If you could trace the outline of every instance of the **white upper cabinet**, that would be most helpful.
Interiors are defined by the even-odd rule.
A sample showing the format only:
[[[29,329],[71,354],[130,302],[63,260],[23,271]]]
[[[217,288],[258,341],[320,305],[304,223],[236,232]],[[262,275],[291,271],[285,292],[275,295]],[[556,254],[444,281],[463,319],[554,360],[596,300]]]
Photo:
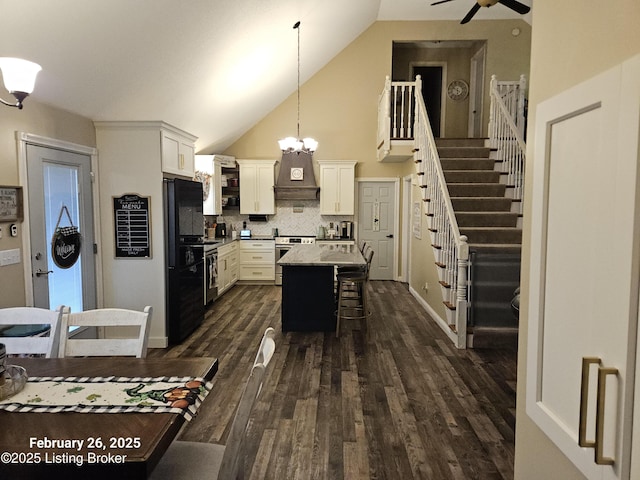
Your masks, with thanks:
[[[323,215],[355,215],[355,169],[356,161],[331,161],[323,160],[318,162],[320,170],[320,213]]]
[[[161,131],[161,137],[162,141],[161,146],[162,172],[192,178],[193,178],[195,173],[195,145],[196,137],[176,129],[163,128]]]
[[[240,214],[275,214],[275,197],[274,193],[275,175],[275,160],[237,160],[239,167],[240,199]]]
[[[638,163],[640,121],[640,55],[541,103],[536,110],[536,130],[532,175],[530,279],[529,294],[526,411],[533,420],[588,479],[630,479],[632,430],[639,431],[638,411],[634,412],[633,390],[637,379],[636,364],[640,254],[639,203],[640,193]]]

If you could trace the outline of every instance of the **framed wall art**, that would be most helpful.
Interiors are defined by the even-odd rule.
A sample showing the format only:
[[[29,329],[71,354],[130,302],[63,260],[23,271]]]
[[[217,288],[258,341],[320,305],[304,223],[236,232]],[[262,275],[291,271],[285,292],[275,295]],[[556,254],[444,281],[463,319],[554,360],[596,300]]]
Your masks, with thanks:
[[[0,222],[8,222],[22,220],[23,218],[23,192],[22,187],[12,186],[0,186]]]

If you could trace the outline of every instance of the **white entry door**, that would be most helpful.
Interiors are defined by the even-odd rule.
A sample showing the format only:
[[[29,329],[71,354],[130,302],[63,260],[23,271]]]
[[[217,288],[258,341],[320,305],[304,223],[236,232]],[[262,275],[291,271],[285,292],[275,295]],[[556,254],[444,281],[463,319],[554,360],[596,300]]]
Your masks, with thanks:
[[[94,256],[94,228],[91,171],[91,156],[37,145],[26,144],[26,157],[29,211],[30,249],[32,271],[33,303],[37,307],[53,309],[60,305],[70,306],[73,312],[96,308],[96,280]],[[56,246],[52,243],[57,227],[76,227],[80,235],[79,253],[73,250],[76,246]]]
[[[396,227],[395,214],[397,181],[363,181],[358,183],[358,241],[364,241],[373,248],[374,254],[370,274],[370,280],[395,280],[395,236]]]

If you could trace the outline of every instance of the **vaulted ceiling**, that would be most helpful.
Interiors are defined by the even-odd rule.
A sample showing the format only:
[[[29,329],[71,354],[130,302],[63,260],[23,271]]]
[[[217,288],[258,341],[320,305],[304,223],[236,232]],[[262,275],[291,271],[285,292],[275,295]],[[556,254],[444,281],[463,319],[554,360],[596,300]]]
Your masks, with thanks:
[[[164,120],[199,137],[198,150],[222,151],[296,90],[297,32],[291,27],[300,19],[301,83],[311,77],[374,22],[392,20],[461,20],[475,0],[455,0],[431,7],[432,0],[68,0],[0,0],[4,20],[0,35],[0,56],[14,56],[32,60],[42,66],[32,98],[95,120]],[[521,18],[502,4],[482,9],[474,19]],[[9,99],[9,95],[0,88],[0,96]],[[520,0],[531,7],[533,0]],[[531,23],[530,13],[523,18]]]

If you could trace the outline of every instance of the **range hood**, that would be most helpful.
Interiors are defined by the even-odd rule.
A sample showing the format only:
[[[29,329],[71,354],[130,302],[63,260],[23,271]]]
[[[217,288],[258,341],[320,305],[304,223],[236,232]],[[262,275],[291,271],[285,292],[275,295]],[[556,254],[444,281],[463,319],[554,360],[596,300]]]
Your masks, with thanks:
[[[312,162],[312,154],[305,152],[283,152],[278,178],[274,188],[276,199],[293,200],[315,200],[319,199],[319,188],[316,183]]]

